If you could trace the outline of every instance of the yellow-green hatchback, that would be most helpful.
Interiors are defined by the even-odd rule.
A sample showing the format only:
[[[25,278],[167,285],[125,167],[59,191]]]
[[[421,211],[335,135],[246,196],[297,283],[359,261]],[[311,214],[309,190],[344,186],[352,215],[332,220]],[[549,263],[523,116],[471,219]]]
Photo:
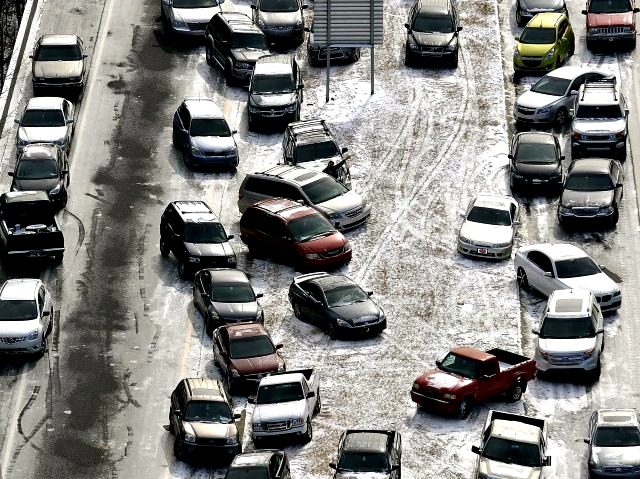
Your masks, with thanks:
[[[521,35],[516,37],[517,42],[513,56],[514,76],[515,81],[522,73],[548,72],[562,65],[575,52],[575,39],[572,27],[566,14],[549,12],[535,15],[526,25]]]

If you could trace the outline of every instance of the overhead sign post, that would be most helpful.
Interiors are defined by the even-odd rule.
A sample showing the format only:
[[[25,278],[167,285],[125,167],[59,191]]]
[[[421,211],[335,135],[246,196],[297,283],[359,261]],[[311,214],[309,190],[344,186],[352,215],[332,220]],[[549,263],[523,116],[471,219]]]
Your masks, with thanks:
[[[330,53],[332,47],[371,48],[371,94],[374,94],[374,55],[375,45],[383,44],[383,0],[316,0],[315,5],[313,32],[314,40],[320,46],[325,48],[327,57],[326,86],[326,99],[328,103],[330,96]]]

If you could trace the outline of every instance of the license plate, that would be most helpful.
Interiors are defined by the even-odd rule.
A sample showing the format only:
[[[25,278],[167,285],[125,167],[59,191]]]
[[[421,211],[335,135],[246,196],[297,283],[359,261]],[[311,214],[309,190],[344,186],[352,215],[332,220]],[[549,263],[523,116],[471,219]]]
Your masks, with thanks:
[[[488,253],[488,249],[486,248],[478,248],[478,253],[481,254],[486,254]]]
[[[542,180],[538,179],[534,179],[531,181],[535,184],[538,184],[542,183]]]

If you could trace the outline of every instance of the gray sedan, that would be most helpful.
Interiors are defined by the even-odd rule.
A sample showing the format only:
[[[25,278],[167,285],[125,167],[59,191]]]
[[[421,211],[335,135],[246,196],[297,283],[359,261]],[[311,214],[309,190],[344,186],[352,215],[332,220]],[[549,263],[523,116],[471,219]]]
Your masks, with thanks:
[[[74,131],[74,121],[73,116],[74,108],[71,102],[63,98],[57,97],[35,97],[30,99],[21,118],[14,121],[18,124],[16,140],[16,145],[19,153],[27,144],[42,143],[54,143],[67,153],[69,152]]]

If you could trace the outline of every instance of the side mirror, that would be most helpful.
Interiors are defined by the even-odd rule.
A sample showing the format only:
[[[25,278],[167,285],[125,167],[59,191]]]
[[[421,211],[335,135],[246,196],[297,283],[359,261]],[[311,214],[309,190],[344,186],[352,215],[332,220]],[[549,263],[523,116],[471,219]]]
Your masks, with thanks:
[[[250,6],[252,10],[257,10],[257,5],[253,4]]]
[[[307,398],[311,398],[315,397],[315,392],[313,391],[309,391],[306,396]]]
[[[588,15],[586,14],[588,13],[586,9],[584,9],[580,12],[584,15]],[[634,10],[635,12],[635,9]]]
[[[256,299],[262,298],[264,296],[263,293],[257,293],[256,295]]]
[[[520,37],[521,36],[517,35],[515,37],[514,35],[514,40],[518,42],[520,41]]]
[[[205,292],[202,292],[201,295],[202,299],[206,301],[210,300],[209,299],[209,294]]]
[[[411,27],[409,23],[405,23],[404,26],[407,30],[409,32],[411,32]]]
[[[68,119],[67,121],[66,119],[66,124],[70,124],[74,123],[74,119]]]
[[[336,470],[337,468],[337,464],[335,463],[329,463],[329,467],[332,469]]]
[[[45,317],[50,315],[50,311],[46,310],[48,311],[43,311],[42,314],[43,317]]]
[[[546,271],[544,273],[545,278],[546,277],[553,278],[554,276],[552,272]]]
[[[514,220],[516,221],[513,221],[513,225],[516,226],[520,225],[522,223],[518,220]]]
[[[61,174],[67,174],[70,172],[67,170],[61,170]]]
[[[471,451],[476,454],[480,455],[481,453],[481,451],[479,447],[474,445],[471,447]]]
[[[617,188],[623,187],[623,184],[621,183],[617,183],[616,185],[616,189]]]
[[[623,111],[625,111],[625,115],[628,115],[629,113],[629,109],[627,108]]]
[[[233,416],[234,419],[240,419],[242,417],[240,413],[234,413]]]
[[[601,328],[597,330],[596,329],[596,334],[604,334],[604,330],[605,329]]]
[[[509,154],[507,155],[508,159],[514,159],[514,156],[511,154]]]
[[[349,151],[347,147],[343,147],[341,150],[341,154],[342,152],[343,154]]]
[[[335,229],[339,229],[340,227],[340,222],[335,222],[334,225]]]
[[[7,172],[7,174],[8,176],[12,177],[14,176],[14,172],[12,171],[11,171]]]
[[[436,360],[435,364],[439,369],[442,365],[442,361],[440,360]]]
[[[14,123],[19,124],[20,124],[20,119],[16,118],[14,119]]]
[[[162,2],[165,6],[166,5],[170,6],[172,4],[172,0],[162,0]]]
[[[249,397],[248,395],[247,402],[250,404],[255,404],[256,398],[256,396],[254,395],[250,395]]]
[[[591,440],[588,438],[584,438],[583,440],[585,444],[591,444]]]
[[[230,240],[235,238],[235,235],[233,234],[231,234],[227,236],[227,239]]]
[[[606,269],[606,265],[602,264],[597,265],[599,266],[599,268],[603,270]]]
[[[82,57],[84,59],[86,59],[88,55],[87,54],[83,54]]]
[[[551,464],[551,456],[546,456],[544,460],[544,465],[546,466],[550,466]]]
[[[532,327],[531,332],[535,335],[539,335],[539,329],[533,328]]]
[[[181,414],[181,410],[177,409],[174,409],[174,414],[176,417],[180,417],[182,413]]]
[[[33,58],[33,54],[30,54],[29,57],[31,60]]]
[[[491,376],[492,378],[492,375],[484,374],[480,376],[480,379],[483,380],[488,380]]]
[[[637,13],[640,12],[640,8],[637,8],[637,7],[633,9],[633,13]]]
[[[571,90],[569,94],[570,96],[574,96],[578,94],[578,90]]]
[[[303,29],[305,32],[309,32],[310,34],[311,30],[309,27],[304,27]]]
[[[374,291],[371,290],[367,291],[367,295],[370,296],[374,295],[373,294],[373,292]]]
[[[232,135],[234,135],[238,133],[238,131],[237,130],[233,130],[231,131]]]
[[[573,117],[575,113],[575,108],[574,110],[573,108],[569,110],[570,117],[571,116]]]
[[[564,161],[565,160],[565,156],[563,155],[560,156],[560,161]]]
[[[303,4],[302,7],[303,10],[308,9],[309,5],[308,7],[308,4]]]
[[[276,343],[275,349],[278,350],[282,349],[283,348],[283,344],[282,343],[278,343],[277,345]]]
[[[458,26],[457,28],[457,32],[459,32],[463,30],[463,27],[462,26]]]
[[[398,464],[396,464],[392,466],[390,470],[392,471],[396,471],[400,470],[400,465]]]

